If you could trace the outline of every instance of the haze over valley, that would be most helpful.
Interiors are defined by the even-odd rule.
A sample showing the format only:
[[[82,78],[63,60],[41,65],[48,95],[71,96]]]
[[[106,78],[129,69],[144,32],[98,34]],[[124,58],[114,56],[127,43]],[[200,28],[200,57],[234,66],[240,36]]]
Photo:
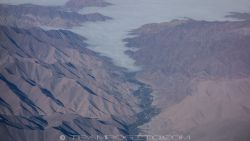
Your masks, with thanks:
[[[75,140],[92,141],[103,140],[118,141],[122,140],[133,141],[139,140],[148,141],[177,140],[206,141],[249,141],[250,119],[250,0],[204,0],[102,0],[7,0],[0,0],[0,141],[44,141]]]

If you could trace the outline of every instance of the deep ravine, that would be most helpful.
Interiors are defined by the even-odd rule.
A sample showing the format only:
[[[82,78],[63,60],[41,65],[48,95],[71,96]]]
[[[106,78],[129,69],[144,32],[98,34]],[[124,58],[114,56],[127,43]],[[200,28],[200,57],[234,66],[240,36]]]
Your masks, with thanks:
[[[152,105],[153,100],[153,96],[151,94],[153,90],[152,90],[151,86],[144,83],[140,81],[135,78],[136,74],[137,73],[128,73],[127,76],[127,81],[134,83],[140,86],[139,89],[134,92],[133,95],[139,99],[140,103],[139,105],[142,110],[141,112],[135,114],[136,119],[134,122],[127,125],[127,134],[124,136],[127,136],[127,140],[130,141],[138,140],[138,138],[143,141],[144,140],[146,140],[146,137],[144,138],[141,136],[140,137],[136,135],[142,135],[144,134],[144,131],[139,128],[141,126],[149,122],[152,118],[160,113],[160,109]]]

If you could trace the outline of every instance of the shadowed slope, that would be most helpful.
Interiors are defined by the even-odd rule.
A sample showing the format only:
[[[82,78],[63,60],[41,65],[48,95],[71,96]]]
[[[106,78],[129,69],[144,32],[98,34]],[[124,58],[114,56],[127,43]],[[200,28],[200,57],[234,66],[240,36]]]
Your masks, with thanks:
[[[0,106],[1,117],[0,124],[0,132],[6,134],[5,141],[14,139],[17,140],[43,140],[42,135],[48,136],[45,140],[51,140],[58,139],[60,133],[63,133],[69,137],[73,135],[87,135],[89,134],[94,136],[100,134],[123,134],[120,130],[127,130],[121,126],[111,117],[115,116],[119,121],[123,121],[127,124],[136,120],[135,114],[140,111],[141,107],[137,106],[139,101],[131,94],[140,86],[134,83],[126,81],[125,75],[121,69],[115,67],[103,57],[100,57],[95,53],[86,48],[85,38],[71,32],[63,30],[55,30],[45,31],[39,28],[25,29],[4,26],[0,26],[0,74],[0,99],[1,97]],[[88,120],[91,121],[87,127],[83,126]]]

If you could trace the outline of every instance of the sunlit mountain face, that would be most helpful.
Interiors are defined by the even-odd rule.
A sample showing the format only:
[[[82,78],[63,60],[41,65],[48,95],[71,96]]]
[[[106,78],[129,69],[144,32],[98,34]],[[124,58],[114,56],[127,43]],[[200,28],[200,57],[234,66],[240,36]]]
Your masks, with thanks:
[[[250,2],[246,0],[209,0],[202,1],[194,0],[64,0],[0,0],[0,141],[72,141],[76,140],[89,141],[105,140],[110,141],[208,141],[250,141],[250,11]]]

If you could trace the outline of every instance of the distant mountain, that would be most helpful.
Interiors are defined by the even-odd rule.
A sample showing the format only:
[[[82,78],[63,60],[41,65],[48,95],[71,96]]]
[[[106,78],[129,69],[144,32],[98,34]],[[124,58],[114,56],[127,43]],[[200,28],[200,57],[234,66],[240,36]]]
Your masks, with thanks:
[[[103,0],[69,0],[65,5],[65,7],[70,8],[72,10],[77,10],[81,9],[85,7],[104,7],[112,4],[107,2],[106,2]]]
[[[126,52],[135,59],[137,64],[142,66],[143,70],[137,74],[137,78],[153,87],[154,105],[160,107],[162,112],[142,128],[148,128],[148,134],[153,134],[162,135],[175,133],[191,135],[192,141],[207,141],[211,140],[216,141],[232,141],[236,139],[243,141],[249,140],[250,120],[249,116],[250,110],[250,52],[250,20],[238,21],[212,22],[189,20],[175,20],[170,22],[155,24],[147,24],[133,31],[132,34],[137,36],[126,39],[129,47],[139,49],[134,52]]]
[[[62,7],[50,6],[42,6],[29,4],[17,5],[10,5],[0,4],[0,25],[4,25],[18,27],[23,27],[28,28],[26,27],[43,26],[53,28],[70,28],[76,26],[80,26],[83,22],[92,21],[92,22],[97,21],[102,21],[106,20],[111,19],[111,18],[104,16],[98,13],[92,13],[83,15],[75,12],[71,12]]]
[[[250,20],[250,13],[243,13],[235,12],[231,12],[231,14],[226,16],[227,18],[231,18],[241,20]]]
[[[0,128],[1,140],[8,141],[14,140],[19,141],[59,140],[60,134],[65,134],[67,138],[73,137],[74,135],[91,136],[112,134],[116,135],[123,134],[127,134],[127,125],[136,120],[135,114],[141,111],[140,102],[138,98],[132,94],[140,87],[140,84],[129,82],[121,69],[114,67],[105,57],[100,57],[95,53],[86,48],[85,38],[71,32],[63,30],[55,30],[45,31],[39,28],[22,29],[14,27],[0,26],[0,92]]]

